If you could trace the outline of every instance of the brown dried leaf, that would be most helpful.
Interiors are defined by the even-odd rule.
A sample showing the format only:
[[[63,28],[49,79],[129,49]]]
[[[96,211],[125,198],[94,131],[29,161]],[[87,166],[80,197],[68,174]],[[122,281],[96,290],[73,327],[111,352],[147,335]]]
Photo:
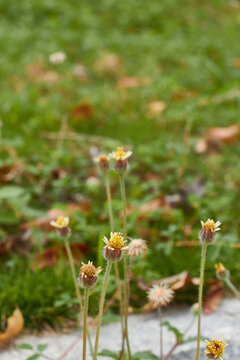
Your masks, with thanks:
[[[212,313],[217,310],[223,297],[223,293],[222,286],[220,283],[215,284],[211,285],[210,288],[205,297],[204,306],[203,305],[204,311],[207,315],[208,314]]]
[[[37,82],[55,82],[59,79],[59,75],[56,71],[52,71],[46,70],[42,64],[36,64],[29,64],[27,68],[27,73],[30,80]]]
[[[93,107],[91,104],[87,103],[83,103],[75,106],[71,109],[71,117],[75,120],[79,120],[91,117],[93,114]]]
[[[183,90],[176,92],[172,94],[171,99],[176,101],[188,99],[193,97],[197,95],[198,91],[196,90]]]
[[[228,143],[226,144],[232,143],[239,139],[240,132],[240,128],[239,125],[230,125],[232,126],[224,127],[215,127],[210,129],[206,131],[205,136],[206,137],[208,141],[213,142]]]
[[[166,196],[161,196],[143,205],[142,205],[139,210],[141,214],[143,214],[147,212],[152,212],[160,208],[165,208],[169,209],[170,207],[168,202]]]
[[[151,78],[147,78],[129,77],[125,77],[120,79],[119,79],[117,83],[117,87],[121,89],[137,87],[141,86],[146,85],[146,86],[151,84],[152,83],[152,79]]]
[[[149,115],[152,116],[156,116],[162,114],[162,113],[165,109],[166,107],[166,103],[163,101],[152,101],[151,103],[150,101],[149,108]]]
[[[7,327],[4,333],[0,333],[0,345],[4,344],[5,343],[11,339],[13,337],[22,331],[24,327],[24,320],[21,312],[20,309],[16,308],[13,313],[8,319],[7,323]]]
[[[96,67],[99,71],[103,71],[111,73],[118,73],[121,67],[121,59],[118,55],[114,54],[106,54],[96,63]]]
[[[66,260],[67,259],[68,259],[67,253],[64,244],[60,245],[58,245],[50,247],[46,249],[41,253],[36,256],[32,265],[33,270],[41,269],[50,266],[57,264],[61,256],[64,256]],[[89,250],[89,246],[85,244],[81,243],[71,243],[70,246],[73,255],[74,261],[75,263],[79,265],[80,264],[83,257],[85,257]]]

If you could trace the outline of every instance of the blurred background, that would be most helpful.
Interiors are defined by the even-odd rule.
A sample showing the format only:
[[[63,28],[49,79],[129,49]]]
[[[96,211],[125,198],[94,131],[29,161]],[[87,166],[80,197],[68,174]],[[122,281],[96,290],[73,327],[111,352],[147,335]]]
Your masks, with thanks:
[[[230,269],[234,283],[239,283],[240,257],[239,240],[240,142],[239,112],[240,98],[240,49],[239,42],[240,20],[240,2],[235,0],[182,0],[117,1],[111,0],[43,0],[23,1],[0,0],[0,72],[1,76],[0,123],[0,327],[4,328],[7,319],[17,304],[23,313],[26,327],[39,330],[48,326],[71,328],[76,324],[77,303],[63,244],[49,225],[50,220],[62,213],[69,217],[72,230],[71,245],[75,256],[77,272],[81,261],[92,260],[98,265],[102,264],[100,245],[102,237],[109,233],[107,206],[103,180],[92,159],[99,153],[108,153],[120,145],[133,151],[126,180],[129,218],[129,237],[147,239],[149,250],[147,256],[134,261],[131,304],[133,311],[141,310],[146,302],[146,289],[153,281],[188,271],[179,287],[175,302],[193,303],[196,299],[200,252],[198,237],[201,220],[213,219],[222,221],[222,230],[215,245],[209,249],[206,271],[207,283],[206,292],[215,282],[214,262],[222,262]],[[121,202],[117,177],[112,170],[111,181],[116,229],[121,230]],[[91,297],[91,316],[97,313],[97,294]],[[108,298],[116,291],[114,275],[110,282]],[[104,321],[116,319],[114,304]]]

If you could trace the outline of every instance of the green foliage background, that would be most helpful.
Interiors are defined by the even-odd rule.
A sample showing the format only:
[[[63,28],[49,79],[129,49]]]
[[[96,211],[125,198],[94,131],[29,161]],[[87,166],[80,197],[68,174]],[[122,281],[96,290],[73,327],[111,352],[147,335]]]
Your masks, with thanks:
[[[145,233],[150,250],[146,258],[135,261],[133,273],[148,282],[187,270],[194,276],[198,276],[200,248],[175,247],[176,242],[197,239],[201,219],[219,219],[223,224],[217,245],[208,252],[207,276],[214,276],[214,262],[223,262],[231,270],[234,281],[239,282],[239,250],[228,246],[239,242],[239,196],[240,150],[239,141],[226,145],[216,145],[213,150],[201,155],[194,151],[195,143],[211,127],[239,124],[239,94],[229,98],[229,94],[239,91],[240,70],[233,61],[240,56],[239,38],[240,18],[240,6],[238,1],[158,0],[141,1],[85,0],[47,0],[23,1],[1,0],[0,5],[0,87],[1,91],[0,104],[1,131],[0,144],[0,168],[18,162],[20,169],[11,181],[0,185],[0,236],[1,246],[8,244],[10,238],[24,235],[22,224],[47,215],[47,211],[60,206],[64,209],[68,203],[90,202],[90,211],[76,211],[71,218],[72,241],[90,244],[89,258],[96,261],[99,237],[108,233],[107,209],[103,184],[93,185],[87,179],[92,176],[101,178],[95,168],[90,153],[96,146],[99,151],[109,152],[119,145],[130,146],[134,152],[127,180],[128,199],[134,208],[129,218],[129,236],[138,237]],[[26,245],[19,241],[19,246],[0,260],[0,324],[4,327],[6,319],[17,305],[22,309],[27,327],[39,329],[47,322],[55,326],[62,323],[63,318],[75,319],[76,302],[67,263],[62,259],[57,266],[32,271],[32,263],[35,256],[46,248],[59,242],[55,234],[29,226],[32,234]],[[140,207],[151,200],[172,195],[180,197],[180,201],[167,212],[160,207],[142,216],[139,212]],[[29,76],[29,67],[37,64],[46,71],[55,71],[59,77],[57,81],[40,81]],[[121,64],[115,73],[100,70],[98,65],[105,55],[114,53],[121,58]],[[152,79],[150,84],[122,90],[116,85],[118,80],[130,76]],[[92,104],[93,115],[77,121],[71,116],[72,107],[82,103]],[[121,221],[117,215],[121,209],[117,177],[112,172],[112,185],[117,229],[121,229]],[[59,141],[58,133],[64,118],[70,130],[80,137],[75,140]],[[154,117],[149,116],[149,103],[155,100],[165,101],[166,108],[162,114]],[[49,55],[57,51],[64,51],[67,56],[65,63],[57,65],[49,64]],[[135,288],[132,304],[137,309],[146,302],[145,293]],[[196,288],[186,292],[178,292],[177,300],[193,302],[196,297]],[[82,64],[87,70],[87,78],[81,79],[72,72],[76,64]],[[96,313],[95,294],[92,298],[92,313]],[[109,294],[115,290],[114,277],[109,288]],[[64,170],[64,176],[58,176],[59,169]],[[190,232],[186,232],[186,225],[190,226]],[[218,95],[223,101],[215,101]],[[49,133],[55,138],[49,140]]]

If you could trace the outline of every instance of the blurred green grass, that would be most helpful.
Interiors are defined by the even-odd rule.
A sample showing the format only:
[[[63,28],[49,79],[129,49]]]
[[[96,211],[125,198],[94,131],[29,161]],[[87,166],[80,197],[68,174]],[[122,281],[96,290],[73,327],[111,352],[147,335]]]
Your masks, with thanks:
[[[231,91],[239,88],[240,68],[234,65],[234,59],[240,58],[239,38],[240,18],[240,6],[238,1],[201,1],[151,0],[147,2],[132,0],[117,2],[111,0],[89,1],[24,0],[20,2],[1,0],[0,5],[0,69],[1,167],[17,163],[19,167],[15,177],[2,186],[12,185],[10,196],[6,196],[7,189],[3,188],[4,195],[0,199],[0,237],[2,245],[9,241],[9,236],[20,236],[23,232],[21,225],[30,219],[46,216],[48,210],[57,205],[90,201],[91,211],[76,211],[72,217],[73,241],[80,241],[91,245],[89,257],[96,259],[98,237],[108,232],[107,209],[102,185],[91,185],[90,176],[99,177],[89,153],[96,147],[101,151],[109,151],[119,144],[131,146],[134,153],[127,182],[128,199],[135,208],[129,219],[129,235],[134,237],[146,234],[150,249],[147,258],[136,261],[132,272],[148,281],[180,272],[186,269],[194,276],[198,276],[199,248],[174,247],[177,241],[196,240],[201,220],[210,217],[223,221],[223,230],[219,237],[220,246],[210,249],[207,265],[207,276],[214,276],[213,262],[223,262],[231,269],[234,280],[239,281],[239,251],[222,244],[239,242],[239,160],[240,150],[239,141],[218,147],[211,153],[197,154],[194,149],[197,140],[211,127],[239,124],[239,96],[235,96],[229,101],[224,100]],[[56,243],[56,236],[51,233],[33,228],[27,248],[14,250],[0,261],[0,317],[2,325],[6,316],[10,315],[15,305],[20,305],[28,327],[40,328],[46,322],[55,325],[59,315],[72,319],[74,315],[74,291],[65,263],[32,272],[31,268],[34,257],[45,248]],[[144,216],[137,211],[144,203],[168,195],[178,195],[182,201],[166,212],[161,207]],[[122,89],[116,84],[127,77],[150,80],[140,86]],[[84,103],[89,105],[93,115],[76,119],[71,115],[74,107]],[[75,135],[79,135],[79,140],[59,140],[58,133],[64,121]],[[167,107],[160,115],[149,116],[149,104],[153,101],[163,101]],[[108,54],[115,54],[120,63],[111,71],[100,66]],[[112,174],[115,214],[121,210],[117,178]],[[57,51],[64,51],[67,57],[64,63],[56,65],[49,63],[49,55]],[[133,306],[142,306],[145,301],[144,293],[134,288]],[[196,290],[178,294],[179,300],[193,302]],[[77,64],[83,65],[86,72],[84,77],[75,76],[74,69]],[[42,81],[39,69],[45,74],[54,74],[56,81]],[[116,219],[116,227],[121,230],[121,221]],[[215,102],[216,96],[221,96],[223,101]],[[55,139],[48,139],[49,132]]]

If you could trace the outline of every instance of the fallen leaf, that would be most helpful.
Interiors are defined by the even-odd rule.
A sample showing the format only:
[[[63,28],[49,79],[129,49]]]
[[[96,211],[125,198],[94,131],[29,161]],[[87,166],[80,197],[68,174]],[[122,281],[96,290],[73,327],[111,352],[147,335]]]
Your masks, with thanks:
[[[111,73],[118,73],[121,67],[121,58],[116,54],[106,54],[96,63],[96,67],[99,71],[103,71]]]
[[[162,114],[162,113],[165,109],[166,107],[166,103],[163,101],[152,101],[151,103],[150,101],[149,108],[149,115],[152,116],[156,116]]]
[[[147,78],[129,77],[125,77],[120,79],[119,79],[117,83],[117,87],[121,89],[137,87],[145,85],[149,85],[152,83],[152,79],[151,78]]]
[[[20,309],[16,308],[11,316],[8,318],[7,323],[7,327],[4,333],[1,332],[0,335],[0,345],[4,344],[5,343],[18,334],[23,330],[24,326],[24,320],[21,312]]]
[[[43,65],[39,64],[29,64],[27,68],[27,73],[30,80],[37,82],[56,82],[59,78],[59,76],[57,72],[55,71],[50,71],[45,69]]]
[[[171,99],[177,101],[188,99],[193,97],[197,95],[198,91],[196,90],[182,90],[178,91],[172,94]]]
[[[217,310],[223,297],[223,292],[221,283],[218,282],[218,283],[211,285],[209,290],[206,295],[204,301],[204,306],[203,304],[204,311],[206,314],[210,314]]]
[[[93,107],[91,104],[87,103],[83,103],[75,106],[71,109],[71,117],[75,120],[79,120],[90,117],[93,115]]]
[[[147,212],[153,212],[160,208],[165,208],[169,209],[170,207],[168,202],[167,201],[166,196],[161,196],[149,202],[142,205],[139,209],[140,214],[144,214]]]
[[[232,126],[224,127],[215,127],[211,128],[205,132],[205,138],[209,141],[213,142],[228,143],[226,144],[232,143],[239,139],[240,133],[240,129],[239,125],[230,125]]]
[[[48,266],[52,266],[58,263],[59,259],[63,256],[67,259],[68,259],[67,253],[64,244],[60,244],[62,245],[58,245],[47,248],[41,253],[37,255],[32,264],[32,266],[33,270],[42,269]],[[81,243],[71,243],[70,246],[71,251],[73,255],[74,261],[79,266],[82,260],[87,254],[89,250],[89,246],[85,244]]]

